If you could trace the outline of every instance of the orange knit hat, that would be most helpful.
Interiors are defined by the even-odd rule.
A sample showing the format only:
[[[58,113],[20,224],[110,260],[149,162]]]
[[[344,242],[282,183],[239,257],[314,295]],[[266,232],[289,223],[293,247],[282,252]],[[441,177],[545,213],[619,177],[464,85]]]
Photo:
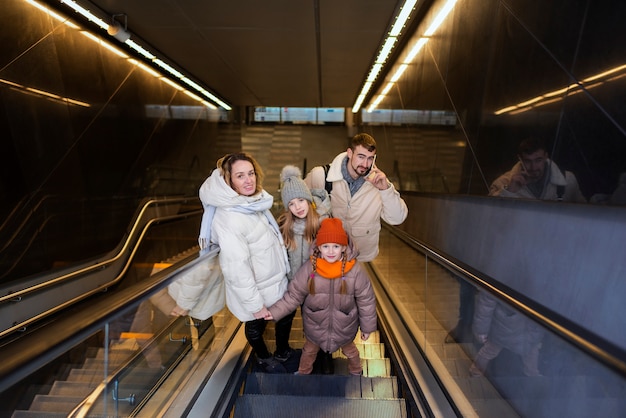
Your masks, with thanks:
[[[343,228],[341,220],[337,218],[329,218],[322,220],[320,228],[318,231],[316,239],[316,244],[319,246],[326,243],[334,243],[342,245],[348,245],[348,238],[347,234]]]

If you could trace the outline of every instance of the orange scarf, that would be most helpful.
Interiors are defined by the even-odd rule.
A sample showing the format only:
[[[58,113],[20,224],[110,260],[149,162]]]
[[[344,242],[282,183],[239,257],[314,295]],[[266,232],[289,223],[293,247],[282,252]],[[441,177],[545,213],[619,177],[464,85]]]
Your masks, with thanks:
[[[321,276],[328,279],[336,279],[341,277],[341,271],[342,261],[340,260],[336,262],[330,263],[323,259],[324,258],[318,257],[316,265],[316,272]],[[356,259],[345,262],[344,275],[355,265]]]

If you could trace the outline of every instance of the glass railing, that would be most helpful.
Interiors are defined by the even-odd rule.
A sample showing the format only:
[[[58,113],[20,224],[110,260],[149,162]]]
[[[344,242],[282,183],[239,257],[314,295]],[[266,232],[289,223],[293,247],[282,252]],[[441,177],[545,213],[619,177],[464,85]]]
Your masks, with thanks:
[[[37,413],[50,417],[61,416],[103,416],[116,417],[139,416],[157,416],[189,381],[200,363],[207,368],[207,362],[217,363],[231,336],[241,323],[218,305],[218,312],[203,320],[191,316],[175,317],[169,315],[175,303],[168,293],[167,285],[203,262],[213,271],[212,281],[217,282],[222,279],[217,257],[218,248],[206,254],[187,257],[184,265],[174,264],[168,267],[156,264],[151,276],[135,286],[131,286],[109,297],[96,299],[70,316],[52,321],[30,339],[52,341],[52,334],[67,333],[59,345],[63,348],[47,347],[43,356],[48,358],[43,367],[5,388],[14,373],[5,375],[1,395],[3,416]],[[28,335],[22,340],[13,341],[13,348],[3,347],[3,351],[12,358],[30,354]],[[23,365],[21,369],[31,369],[36,366]],[[223,287],[216,286],[214,291],[223,292]]]
[[[626,366],[623,350],[582,329],[531,301],[520,302],[525,298],[495,284],[491,285],[477,274],[437,254],[409,237],[400,238],[384,227],[381,237],[379,256],[371,264],[400,315],[407,325],[459,414],[463,416],[498,417],[556,417],[622,416],[626,404]]]

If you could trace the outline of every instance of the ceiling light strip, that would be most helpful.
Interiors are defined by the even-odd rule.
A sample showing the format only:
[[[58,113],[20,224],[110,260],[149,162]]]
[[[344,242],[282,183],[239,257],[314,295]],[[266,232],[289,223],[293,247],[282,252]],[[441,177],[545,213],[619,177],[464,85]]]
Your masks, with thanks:
[[[383,43],[376,60],[362,88],[352,109],[352,113],[357,113],[361,106],[370,89],[372,84],[378,76],[383,67],[383,65],[392,51],[397,39],[410,16],[417,1],[418,0],[406,0],[400,10],[399,14],[396,16],[394,24],[389,32],[387,37]]]
[[[207,90],[191,80],[182,73],[163,61],[143,46],[131,39],[128,39],[123,43],[138,53],[147,60],[177,79],[172,82],[181,81],[195,90],[199,93],[217,104],[226,110],[231,110],[232,107]],[[102,29],[108,30],[110,25],[87,9],[83,7],[74,0],[58,0],[63,4],[65,4],[88,20],[93,22]],[[24,0],[45,11],[53,17],[54,12],[32,0]],[[199,98],[199,102],[208,103],[205,99]],[[60,17],[55,18],[65,21],[67,20]],[[212,105],[208,107],[216,108]]]
[[[423,35],[415,43],[411,48],[410,51],[392,77],[389,84],[385,88],[381,94],[377,96],[375,100],[369,107],[367,111],[370,112],[376,108],[382,101],[391,88],[391,85],[397,82],[424,46],[445,20],[456,4],[458,0],[448,0]],[[395,30],[402,16],[405,22],[410,15],[410,12],[417,1],[407,1],[403,6],[389,37],[385,42],[383,47],[384,49],[390,37],[399,35]],[[352,110],[355,114],[359,110],[364,98],[359,102],[355,103]],[[365,92],[363,88],[359,97],[366,96],[371,86],[371,84]],[[372,83],[376,79],[371,77],[373,70],[367,80],[368,82]],[[377,76],[383,68],[379,68],[376,74]],[[382,49],[378,56],[382,56]],[[379,58],[376,63],[380,63]]]

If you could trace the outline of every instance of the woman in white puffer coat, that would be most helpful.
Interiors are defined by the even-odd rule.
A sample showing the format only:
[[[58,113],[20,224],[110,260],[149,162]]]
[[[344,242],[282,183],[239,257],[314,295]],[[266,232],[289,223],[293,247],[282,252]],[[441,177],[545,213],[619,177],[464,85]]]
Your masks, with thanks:
[[[217,167],[201,186],[199,194],[205,210],[201,228],[200,244],[204,249],[210,242],[220,246],[219,261],[225,283],[226,304],[232,314],[245,323],[245,336],[255,351],[260,367],[269,373],[283,373],[287,370],[269,351],[262,336],[267,323],[263,319],[268,312],[266,307],[281,299],[288,285],[287,275],[289,268],[286,252],[278,226],[270,211],[274,198],[262,188],[263,173],[257,162],[248,154],[242,152],[227,155],[217,161]],[[291,320],[284,323],[276,323],[276,352],[290,351],[288,342],[291,326]]]

